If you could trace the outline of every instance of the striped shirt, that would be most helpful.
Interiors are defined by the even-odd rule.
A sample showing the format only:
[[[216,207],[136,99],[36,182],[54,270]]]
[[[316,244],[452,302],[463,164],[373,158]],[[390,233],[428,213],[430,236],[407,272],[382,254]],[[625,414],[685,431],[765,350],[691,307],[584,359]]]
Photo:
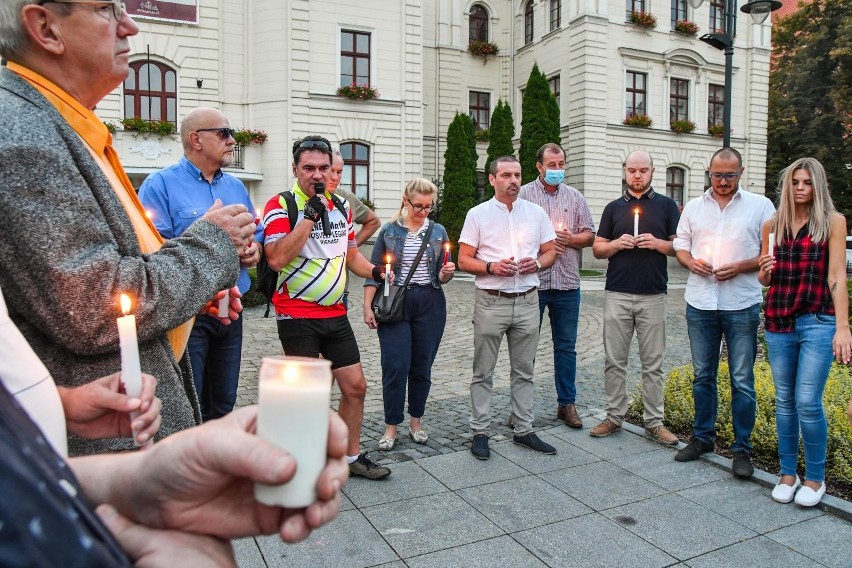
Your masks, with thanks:
[[[554,193],[548,193],[539,176],[535,180],[523,186],[518,197],[537,204],[543,208],[553,224],[554,229],[563,228],[574,234],[596,230],[587,202],[578,190],[565,184],[560,184]],[[565,252],[557,257],[553,266],[539,272],[541,290],[571,290],[580,288],[579,268],[580,250],[567,247]]]
[[[828,284],[829,247],[828,242],[816,243],[812,241],[806,224],[799,232],[795,239],[786,238],[774,249],[775,262],[765,304],[765,327],[768,332],[794,332],[796,318],[801,315],[816,313],[834,315],[834,308],[829,291]]]
[[[401,285],[405,280],[422,244],[422,240],[425,231],[428,227],[428,219],[419,230],[415,232],[409,231],[405,240],[400,273],[394,282]],[[410,284],[415,284],[430,285],[431,281],[427,264],[422,257],[411,279]]]

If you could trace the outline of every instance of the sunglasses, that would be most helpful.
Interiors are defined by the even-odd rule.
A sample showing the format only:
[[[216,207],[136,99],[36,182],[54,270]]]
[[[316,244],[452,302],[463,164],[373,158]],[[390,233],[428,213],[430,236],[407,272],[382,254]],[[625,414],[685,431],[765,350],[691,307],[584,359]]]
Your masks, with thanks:
[[[740,176],[740,173],[717,173],[711,172],[709,175],[713,180],[718,181],[724,180],[727,181],[732,181],[736,179]]]
[[[38,0],[37,5],[41,6],[48,3],[84,4],[85,5],[99,5],[103,6],[111,4],[113,8],[113,14],[116,20],[120,21],[124,12],[126,12],[125,4],[118,0]]]
[[[231,128],[225,127],[219,128],[205,128],[197,129],[196,132],[216,132],[222,140],[226,140],[229,138],[233,138],[235,134],[235,130]]]
[[[407,197],[406,200],[415,212],[431,211],[434,205],[425,205],[415,204],[410,201]]]
[[[297,149],[319,149],[327,151],[332,151],[328,144],[321,140],[305,140],[298,145]]]

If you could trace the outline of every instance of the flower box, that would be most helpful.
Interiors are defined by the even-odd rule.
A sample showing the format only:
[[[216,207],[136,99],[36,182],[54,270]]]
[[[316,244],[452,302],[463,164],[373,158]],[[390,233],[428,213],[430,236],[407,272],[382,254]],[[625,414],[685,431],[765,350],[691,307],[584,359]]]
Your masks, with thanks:
[[[261,130],[241,129],[235,131],[234,138],[239,145],[248,146],[252,144],[261,145],[267,141],[268,134]]]
[[[718,138],[722,138],[724,135],[724,125],[720,124],[712,124],[708,126],[708,133],[712,136]]]
[[[367,84],[352,83],[352,84],[343,86],[337,89],[337,95],[353,100],[371,100],[379,97],[379,91],[375,88]]]
[[[630,14],[628,21],[636,26],[647,29],[654,29],[657,24],[657,20],[655,16],[648,12],[633,11]]]
[[[653,123],[652,119],[646,114],[634,114],[626,117],[623,122],[624,125],[629,126],[642,128],[646,128],[651,127]]]
[[[123,130],[144,133],[153,133],[163,136],[167,136],[173,134],[177,131],[177,127],[175,123],[167,121],[147,120],[138,118],[125,118],[119,121]]]
[[[496,43],[479,40],[474,40],[469,43],[468,52],[473,55],[481,57],[483,60],[483,64],[487,62],[489,56],[496,56],[499,52],[499,48]]]
[[[680,20],[675,22],[674,27],[674,31],[679,34],[692,37],[696,36],[699,28],[697,24],[693,22],[686,20]]]
[[[670,123],[671,130],[677,133],[690,133],[694,131],[696,127],[695,123],[689,120],[677,120]]]

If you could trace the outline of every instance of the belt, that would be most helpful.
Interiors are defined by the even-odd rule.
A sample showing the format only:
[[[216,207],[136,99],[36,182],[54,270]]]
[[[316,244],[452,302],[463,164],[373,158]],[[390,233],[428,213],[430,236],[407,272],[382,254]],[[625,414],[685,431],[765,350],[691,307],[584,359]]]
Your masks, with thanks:
[[[504,292],[499,290],[487,289],[483,289],[483,291],[490,295],[500,297],[507,298],[511,299],[520,297],[524,297],[537,289],[537,287],[533,287],[523,292]]]

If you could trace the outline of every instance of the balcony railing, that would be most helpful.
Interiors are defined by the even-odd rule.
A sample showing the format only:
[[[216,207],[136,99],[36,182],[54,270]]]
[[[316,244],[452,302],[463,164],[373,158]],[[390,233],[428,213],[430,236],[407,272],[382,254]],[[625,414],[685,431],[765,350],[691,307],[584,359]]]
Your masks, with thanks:
[[[243,154],[243,146],[240,144],[235,144],[233,147],[233,162],[230,167],[237,169],[244,169]]]

